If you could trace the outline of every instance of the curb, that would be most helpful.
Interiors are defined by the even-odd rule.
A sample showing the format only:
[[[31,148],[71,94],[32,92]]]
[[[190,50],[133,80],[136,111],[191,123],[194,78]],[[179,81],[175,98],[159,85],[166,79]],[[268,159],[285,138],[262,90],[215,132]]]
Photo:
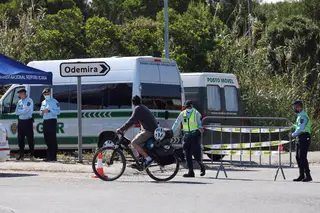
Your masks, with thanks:
[[[91,165],[77,164],[71,164],[55,163],[51,163],[27,162],[29,161],[21,162],[13,162],[8,161],[1,164],[0,165],[0,172],[3,171],[14,171],[35,172],[41,172],[62,173],[77,173],[88,174],[92,174],[94,173],[92,169]],[[144,173],[133,169],[127,166],[124,174],[122,175],[129,176]]]
[[[18,212],[10,208],[2,206],[0,206],[0,213],[16,213]]]

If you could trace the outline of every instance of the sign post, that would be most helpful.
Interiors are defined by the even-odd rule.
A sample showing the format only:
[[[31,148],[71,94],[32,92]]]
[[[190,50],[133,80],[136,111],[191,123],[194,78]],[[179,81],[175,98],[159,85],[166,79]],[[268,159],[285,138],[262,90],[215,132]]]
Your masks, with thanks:
[[[81,86],[81,78],[79,75],[77,78],[77,102],[78,120],[78,161],[81,162],[82,162],[82,116],[81,109],[82,103]]]
[[[82,163],[82,115],[81,108],[82,104],[81,85],[81,77],[98,76],[104,76],[110,71],[110,67],[107,63],[103,62],[67,62],[65,63],[61,63],[60,66],[60,76],[63,77],[77,77],[77,100],[78,122],[78,161]]]

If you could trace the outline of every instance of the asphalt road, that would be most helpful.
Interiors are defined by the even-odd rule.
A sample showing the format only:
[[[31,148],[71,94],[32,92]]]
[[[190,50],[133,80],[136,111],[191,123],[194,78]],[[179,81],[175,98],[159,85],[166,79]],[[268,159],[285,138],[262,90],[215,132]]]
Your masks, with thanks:
[[[0,213],[14,212],[25,213],[100,213],[104,212],[111,213],[115,212],[134,213],[162,213],[166,212],[183,213],[221,212],[228,213],[267,213],[274,212],[279,213],[294,212],[318,213],[320,208],[320,180],[320,167],[312,167],[314,182],[306,183],[297,183],[290,181],[297,175],[297,168],[283,170],[288,180],[284,181],[280,175],[277,181],[273,181],[276,169],[235,169],[228,172],[229,179],[225,179],[222,173],[218,179],[213,179],[217,171],[209,171],[207,176],[193,179],[185,179],[181,177],[181,173],[172,181],[165,183],[156,183],[146,175],[124,176],[113,182],[104,182],[98,179],[91,178],[91,174],[85,173],[18,172],[0,171]]]

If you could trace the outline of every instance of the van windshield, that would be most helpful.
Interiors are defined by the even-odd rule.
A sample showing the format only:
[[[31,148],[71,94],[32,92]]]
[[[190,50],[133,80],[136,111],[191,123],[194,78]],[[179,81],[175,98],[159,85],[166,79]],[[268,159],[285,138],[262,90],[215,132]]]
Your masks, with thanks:
[[[171,110],[181,110],[182,105],[181,98],[181,89],[180,85],[173,85],[157,84],[145,83],[141,83],[142,89],[141,93],[142,99],[142,103],[148,107],[150,109]]]

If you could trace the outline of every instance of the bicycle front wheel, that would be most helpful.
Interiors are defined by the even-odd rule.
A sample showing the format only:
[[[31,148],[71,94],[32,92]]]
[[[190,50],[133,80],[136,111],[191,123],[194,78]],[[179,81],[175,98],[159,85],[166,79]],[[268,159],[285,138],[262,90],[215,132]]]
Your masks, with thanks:
[[[95,154],[92,161],[92,168],[95,175],[102,180],[107,181],[113,181],[121,177],[125,170],[126,166],[126,159],[122,151],[118,149],[114,149],[110,147],[103,147],[99,149],[98,149]]]
[[[161,182],[168,181],[175,177],[179,170],[180,164],[180,162],[177,156],[173,155],[171,156],[169,156],[165,157],[162,161],[161,159],[152,163],[146,170],[147,173],[153,180]]]

